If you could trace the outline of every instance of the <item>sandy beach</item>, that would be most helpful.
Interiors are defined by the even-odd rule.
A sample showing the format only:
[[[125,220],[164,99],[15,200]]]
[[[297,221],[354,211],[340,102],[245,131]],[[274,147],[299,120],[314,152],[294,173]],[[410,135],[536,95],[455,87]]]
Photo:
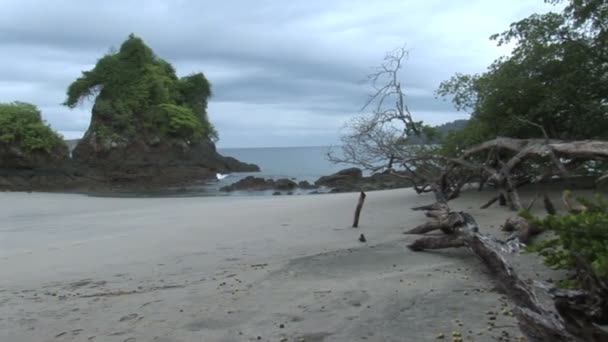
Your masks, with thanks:
[[[465,341],[496,341],[499,336],[515,338],[521,335],[505,301],[476,257],[463,248],[414,254],[404,246],[415,237],[403,235],[403,231],[425,221],[424,214],[409,210],[414,206],[433,203],[432,195],[417,195],[410,189],[368,192],[359,229],[350,229],[357,193],[282,197],[97,198],[80,195],[33,193],[0,193],[0,341],[115,341],[124,342],[147,341],[178,342],[197,341],[433,341],[443,333],[444,340],[451,340],[453,332],[461,333]],[[488,196],[468,191],[451,206],[472,213],[484,229],[498,231],[499,226],[510,213],[503,208],[478,209]],[[363,232],[369,242],[363,244],[356,239]]]

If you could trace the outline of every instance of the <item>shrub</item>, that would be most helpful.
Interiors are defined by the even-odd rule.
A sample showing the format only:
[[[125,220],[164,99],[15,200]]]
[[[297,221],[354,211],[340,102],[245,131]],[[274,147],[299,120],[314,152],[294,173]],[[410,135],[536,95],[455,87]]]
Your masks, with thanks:
[[[581,286],[585,282],[579,281],[590,275],[596,278],[608,279],[608,202],[598,196],[594,201],[589,201],[582,198],[578,200],[587,208],[583,212],[563,215],[550,215],[542,219],[527,215],[523,217],[532,221],[540,227],[555,233],[554,237],[548,239],[529,246],[526,250],[536,252],[542,255],[546,264],[557,269],[576,270],[576,277],[562,282],[561,285],[566,287]],[[587,268],[581,268],[581,262],[590,266]]]
[[[158,129],[166,136],[180,137],[192,141],[197,141],[202,137],[208,135],[207,129],[203,123],[189,107],[167,104],[162,104],[155,107],[152,111],[153,119]]]
[[[23,150],[29,152],[42,151],[48,153],[60,146],[66,146],[61,136],[55,132],[47,125],[42,120],[40,112],[37,107],[28,103],[16,102],[10,103],[0,103],[0,143],[5,144],[14,145]]]

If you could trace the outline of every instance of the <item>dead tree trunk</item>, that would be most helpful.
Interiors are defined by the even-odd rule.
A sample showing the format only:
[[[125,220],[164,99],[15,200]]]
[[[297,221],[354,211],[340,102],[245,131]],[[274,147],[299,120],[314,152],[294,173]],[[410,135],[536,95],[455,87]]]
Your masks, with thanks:
[[[593,323],[589,312],[597,313],[597,302],[603,303],[602,299],[593,301],[588,299],[594,295],[577,291],[554,293],[549,292],[555,300],[555,307],[546,307],[537,299],[533,288],[520,278],[504,254],[519,250],[520,244],[536,232],[535,228],[524,220],[507,221],[506,227],[517,231],[517,237],[503,242],[481,233],[475,220],[471,215],[461,212],[451,212],[445,201],[440,200],[446,196],[437,195],[438,203],[427,207],[433,213],[429,215],[437,222],[439,217],[451,217],[449,221],[452,225],[445,235],[437,237],[426,236],[416,240],[408,246],[411,250],[417,251],[465,246],[469,248],[479,257],[492,273],[509,297],[516,305],[514,312],[519,323],[520,329],[531,341],[555,341],[559,342],[574,341],[591,341],[595,342],[608,341],[608,333]],[[590,305],[595,305],[596,310],[591,310]],[[442,207],[444,212],[439,212]],[[581,298],[587,299],[582,302]]]
[[[365,201],[366,195],[363,191],[361,191],[354,215],[354,219],[352,227],[354,228],[358,228],[360,214]]]
[[[515,232],[510,238],[503,242],[481,233],[473,217],[465,213],[451,211],[447,202],[457,196],[467,174],[480,174],[479,178],[484,185],[494,186],[497,190],[497,195],[482,207],[488,207],[497,201],[515,210],[524,209],[516,188],[525,183],[534,183],[555,177],[569,178],[572,170],[583,161],[595,160],[602,161],[608,160],[608,141],[576,141],[570,142],[546,139],[522,139],[498,138],[467,149],[458,159],[441,156],[425,156],[423,160],[441,161],[444,171],[437,180],[416,186],[417,192],[431,191],[435,193],[436,203],[414,209],[425,210],[430,221],[406,232],[412,234],[421,234],[441,229],[446,235],[421,237],[408,246],[414,251],[466,246],[474,252],[490,270],[513,302],[517,305],[515,313],[522,331],[533,341],[608,341],[608,331],[593,322],[608,323],[608,298],[608,285],[603,283],[585,287],[588,291],[565,291],[530,285],[519,278],[505,254],[520,250],[520,246],[540,231],[534,224],[519,218],[506,221],[504,229]],[[585,206],[577,205],[566,192],[563,198],[565,208],[572,212],[586,211]],[[536,298],[535,293],[538,289],[547,292],[555,301],[549,308]],[[555,209],[548,197],[544,195],[544,206],[549,213],[554,213]],[[486,162],[478,163],[479,153],[489,151],[495,158],[487,157]],[[546,167],[538,169],[539,163]]]

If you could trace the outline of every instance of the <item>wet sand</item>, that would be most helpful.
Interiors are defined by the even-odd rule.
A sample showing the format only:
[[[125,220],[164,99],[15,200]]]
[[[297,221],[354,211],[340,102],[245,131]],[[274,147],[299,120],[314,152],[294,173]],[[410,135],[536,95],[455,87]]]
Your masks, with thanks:
[[[433,341],[440,334],[450,341],[453,332],[461,333],[465,340],[493,341],[507,333],[512,339],[520,335],[507,304],[476,257],[464,248],[414,254],[404,246],[415,237],[403,235],[403,231],[425,221],[424,215],[409,208],[433,202],[431,195],[417,195],[410,189],[368,192],[358,229],[350,228],[358,193],[278,197],[160,198],[98,198],[79,195],[32,193],[0,193],[0,312],[0,341],[117,341],[121,342],[152,341],[174,342],[207,341]],[[510,213],[503,208],[477,209],[490,195],[468,192],[452,204],[454,209],[466,210],[475,216],[483,229],[495,231]],[[368,242],[363,244],[356,239],[363,232]]]

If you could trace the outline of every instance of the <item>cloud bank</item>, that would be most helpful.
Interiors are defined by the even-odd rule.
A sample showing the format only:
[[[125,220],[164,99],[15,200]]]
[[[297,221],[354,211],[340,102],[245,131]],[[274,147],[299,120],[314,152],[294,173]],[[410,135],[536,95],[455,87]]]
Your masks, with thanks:
[[[497,48],[487,37],[507,29],[509,24],[534,12],[544,12],[552,8],[541,1],[517,0],[394,1],[314,0],[291,2],[276,0],[225,0],[220,2],[188,0],[159,1],[111,0],[96,2],[72,0],[43,1],[23,0],[2,0],[0,6],[0,101],[28,101],[40,106],[46,121],[67,138],[79,138],[89,126],[90,104],[71,110],[60,105],[64,101],[66,87],[84,71],[93,67],[98,58],[120,44],[131,33],[138,35],[161,57],[172,63],[180,75],[203,71],[212,84],[214,95],[209,108],[210,118],[220,131],[220,147],[243,147],[325,145],[335,143],[345,122],[358,113],[370,89],[360,82],[384,57],[385,52],[404,45],[411,51],[402,73],[409,106],[416,119],[435,124],[466,117],[466,113],[457,113],[448,102],[435,98],[433,94],[439,83],[457,72],[474,73],[483,71],[496,57],[508,53],[508,47]]]

